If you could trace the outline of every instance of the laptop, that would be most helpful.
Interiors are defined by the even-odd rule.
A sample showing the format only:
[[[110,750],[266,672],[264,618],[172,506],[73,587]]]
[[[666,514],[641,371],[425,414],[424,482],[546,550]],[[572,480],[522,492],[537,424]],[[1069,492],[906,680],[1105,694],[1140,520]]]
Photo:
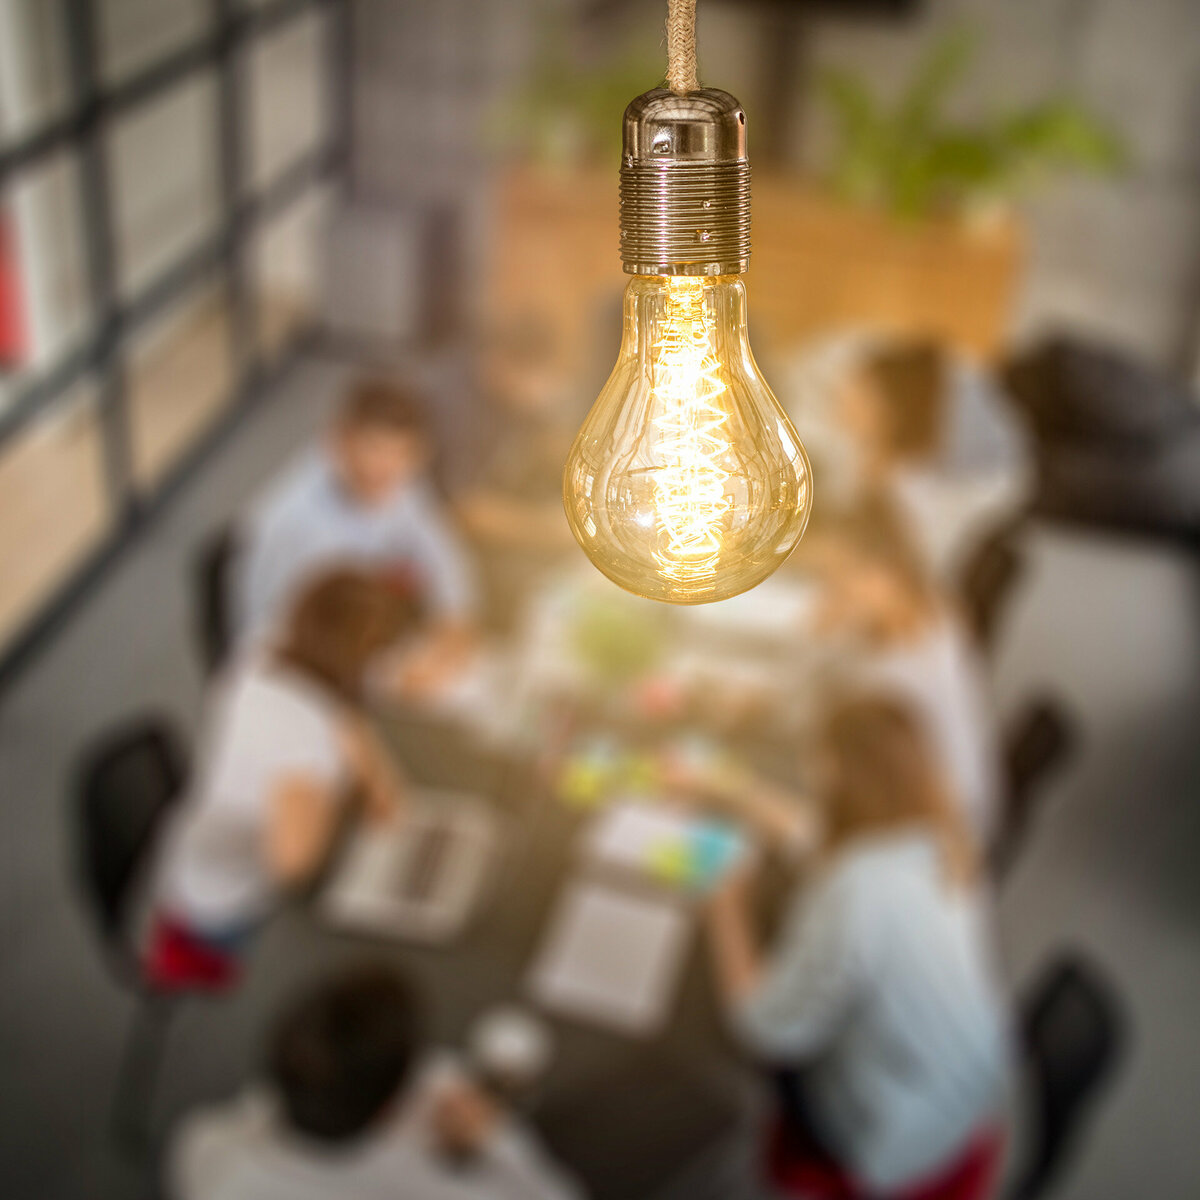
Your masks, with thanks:
[[[366,825],[356,831],[321,898],[320,909],[327,922],[341,929],[430,944],[449,941],[463,930],[472,915],[489,874],[499,843],[499,821],[491,806],[481,797],[459,792],[423,790],[415,794],[395,823],[382,827]]]

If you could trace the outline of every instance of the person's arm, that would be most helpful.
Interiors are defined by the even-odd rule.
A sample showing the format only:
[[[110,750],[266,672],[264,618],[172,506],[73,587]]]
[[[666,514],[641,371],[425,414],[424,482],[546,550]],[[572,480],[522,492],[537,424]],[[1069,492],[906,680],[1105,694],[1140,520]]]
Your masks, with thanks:
[[[352,778],[361,792],[366,813],[370,819],[383,822],[394,818],[400,809],[407,785],[402,772],[368,721],[363,716],[355,715],[347,719],[342,731],[343,752]]]
[[[820,825],[815,807],[808,798],[741,767],[724,765],[702,770],[694,770],[669,757],[664,763],[667,786],[673,790],[693,794],[754,826],[770,843],[782,845],[796,851],[810,851],[819,839]]]
[[[413,551],[420,570],[432,594],[434,610],[424,644],[406,659],[400,682],[403,691],[420,693],[432,690],[462,667],[474,649],[477,641],[476,617],[478,598],[474,574],[460,541],[427,489],[422,488],[412,496],[407,518]]]
[[[710,898],[707,915],[713,962],[719,994],[729,1011],[736,1011],[758,987],[762,974],[762,952],[753,929],[747,892],[750,879],[748,872],[737,871],[732,873]]]
[[[478,601],[477,588],[473,570],[461,541],[429,489],[422,486],[413,493],[407,518],[410,528],[411,543],[420,568],[433,595],[437,623],[455,627],[470,627],[474,625]]]
[[[853,903],[839,880],[815,883],[809,895],[801,896],[769,958],[763,954],[754,931],[745,887],[734,882],[710,902],[708,922],[718,986],[740,1036],[764,1057],[797,1059],[816,1052],[827,1042],[856,995],[862,973],[857,964],[858,950],[852,916]]]
[[[541,552],[552,552],[571,548],[574,542],[560,502],[542,503],[515,498],[500,491],[479,489],[467,493],[457,502],[456,509],[465,530],[479,541],[501,548],[524,549]]]
[[[471,1083],[462,1081],[444,1088],[434,1103],[432,1119],[437,1140],[446,1152],[469,1159],[472,1177],[482,1185],[480,1190],[496,1200],[579,1200],[582,1193],[525,1129],[494,1100]]]
[[[307,881],[318,868],[327,849],[334,829],[338,798],[330,784],[305,775],[295,774],[282,777],[274,786],[269,798],[265,853],[272,878],[283,887],[297,886]]]

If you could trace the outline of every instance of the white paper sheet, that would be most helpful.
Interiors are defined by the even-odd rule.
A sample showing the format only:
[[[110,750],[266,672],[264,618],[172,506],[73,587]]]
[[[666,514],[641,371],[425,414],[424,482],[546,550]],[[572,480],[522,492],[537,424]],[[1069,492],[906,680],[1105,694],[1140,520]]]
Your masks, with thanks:
[[[673,1000],[691,926],[687,910],[668,899],[643,897],[592,882],[575,882],[562,895],[530,977],[530,992],[548,1010],[633,1034],[649,1034],[664,1023]]]

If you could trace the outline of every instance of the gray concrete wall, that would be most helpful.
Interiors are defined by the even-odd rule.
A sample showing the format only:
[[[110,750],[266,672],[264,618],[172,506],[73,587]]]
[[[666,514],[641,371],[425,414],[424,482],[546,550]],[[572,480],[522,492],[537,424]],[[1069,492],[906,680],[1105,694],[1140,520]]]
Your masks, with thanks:
[[[1200,336],[1200,141],[1193,133],[1200,110],[1200,2],[1196,0],[924,0],[918,18],[896,22],[818,15],[802,31],[789,156],[798,165],[818,161],[827,130],[812,94],[813,69],[824,63],[856,68],[885,90],[901,87],[933,36],[963,23],[979,31],[979,57],[960,97],[963,109],[1022,102],[1065,91],[1087,102],[1125,134],[1134,155],[1130,171],[1120,179],[1057,180],[1023,205],[1031,236],[1030,270],[1012,326],[1016,338],[1065,324],[1111,338],[1160,362],[1192,369]],[[368,191],[394,198],[417,191],[453,190],[462,180],[448,164],[471,156],[476,121],[491,99],[524,70],[537,29],[529,0],[358,0],[358,160],[360,180]],[[703,79],[738,93],[759,129],[768,117],[762,58],[773,6],[738,0],[703,0],[699,32]],[[613,24],[625,33],[660,39],[663,3],[631,3],[614,7]],[[556,0],[564,7],[583,10],[579,0]],[[423,104],[428,117],[413,120]]]

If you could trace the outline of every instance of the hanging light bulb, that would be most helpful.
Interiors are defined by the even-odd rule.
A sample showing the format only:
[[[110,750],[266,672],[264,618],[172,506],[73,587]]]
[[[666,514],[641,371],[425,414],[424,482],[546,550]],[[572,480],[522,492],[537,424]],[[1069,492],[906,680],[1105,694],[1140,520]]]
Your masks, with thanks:
[[[744,111],[731,95],[712,88],[679,92],[660,87],[635,99],[625,111],[621,176],[621,251],[625,271],[633,276],[625,291],[623,339],[616,365],[577,436],[564,470],[564,503],[572,532],[595,566],[618,585],[644,597],[686,605],[724,599],[757,585],[784,562],[803,535],[812,501],[810,466],[799,437],[759,371],[748,343],[745,288],[739,277],[749,263],[749,172]]]

